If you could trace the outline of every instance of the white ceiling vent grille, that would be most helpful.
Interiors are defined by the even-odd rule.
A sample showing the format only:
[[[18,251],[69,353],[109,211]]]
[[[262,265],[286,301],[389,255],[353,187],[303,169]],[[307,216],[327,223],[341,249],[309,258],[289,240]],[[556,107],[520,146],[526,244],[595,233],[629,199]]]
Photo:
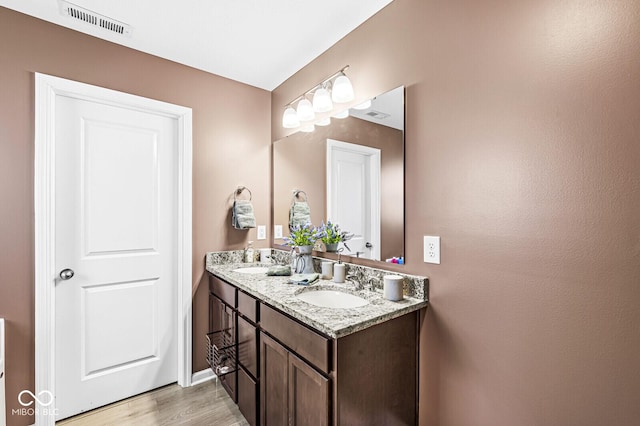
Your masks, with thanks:
[[[130,25],[121,22],[86,9],[66,1],[59,0],[61,14],[82,22],[98,27],[111,32],[129,37],[131,36],[132,29]]]
[[[389,117],[391,115],[389,114],[373,110],[372,110],[368,112],[367,111],[366,115],[376,119],[381,120]]]

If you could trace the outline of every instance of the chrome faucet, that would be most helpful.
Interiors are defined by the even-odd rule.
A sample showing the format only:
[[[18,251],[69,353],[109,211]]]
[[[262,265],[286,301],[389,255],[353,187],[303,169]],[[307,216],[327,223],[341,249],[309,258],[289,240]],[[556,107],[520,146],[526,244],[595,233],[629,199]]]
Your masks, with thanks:
[[[365,287],[359,276],[355,274],[351,274],[346,276],[346,281],[349,281],[353,283],[355,287],[355,290],[359,291],[365,289]]]
[[[380,280],[376,277],[370,277],[367,279],[368,289],[372,291],[379,287],[380,287]],[[376,284],[377,282],[377,286]]]

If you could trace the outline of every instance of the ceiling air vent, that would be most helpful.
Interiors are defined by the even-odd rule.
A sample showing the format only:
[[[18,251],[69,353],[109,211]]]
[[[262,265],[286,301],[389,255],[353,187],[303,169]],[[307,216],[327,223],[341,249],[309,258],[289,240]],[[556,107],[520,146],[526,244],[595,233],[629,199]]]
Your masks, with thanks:
[[[129,37],[131,35],[132,29],[130,25],[121,22],[65,1],[59,1],[61,15],[62,14],[74,19],[111,32]]]
[[[389,114],[380,112],[378,111],[372,110],[368,112],[367,111],[366,115],[376,119],[381,120],[389,117],[391,115]]]

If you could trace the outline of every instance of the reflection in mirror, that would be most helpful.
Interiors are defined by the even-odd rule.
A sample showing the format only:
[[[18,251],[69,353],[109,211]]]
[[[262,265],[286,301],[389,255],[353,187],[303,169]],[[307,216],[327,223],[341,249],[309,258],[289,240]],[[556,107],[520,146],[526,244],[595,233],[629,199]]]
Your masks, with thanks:
[[[362,105],[363,109],[350,108],[348,117],[341,119],[332,118],[329,126],[316,126],[312,133],[299,132],[273,143],[273,162],[274,174],[273,187],[274,225],[281,225],[287,235],[289,217],[294,191],[301,190],[305,191],[313,225],[318,226],[324,221],[330,220],[355,236],[346,243],[350,250],[345,249],[341,254],[376,260],[383,260],[404,257],[404,87],[402,86],[371,99],[371,105]],[[282,244],[282,240],[275,240],[274,244]]]

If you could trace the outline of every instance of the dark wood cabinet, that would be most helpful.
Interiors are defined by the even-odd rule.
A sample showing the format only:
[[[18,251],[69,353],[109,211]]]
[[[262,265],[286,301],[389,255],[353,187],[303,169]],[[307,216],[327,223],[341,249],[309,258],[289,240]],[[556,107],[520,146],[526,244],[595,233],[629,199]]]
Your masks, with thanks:
[[[306,363],[292,353],[288,353],[288,384],[289,400],[288,404],[289,416],[292,425],[309,425],[324,426],[330,423],[330,381]]]
[[[254,297],[247,294],[243,292],[239,291],[238,294],[238,313],[244,317],[249,321],[254,324],[258,323],[259,303]]]
[[[402,425],[416,425],[418,421],[417,405],[418,385],[418,330],[419,312],[413,312],[335,340],[334,373],[338,379],[334,382],[334,425],[365,425],[369,426]]]
[[[233,308],[227,305],[214,295],[210,295],[210,332],[225,331],[232,334],[235,327],[235,313]]]
[[[293,319],[263,304],[261,310],[261,328],[303,358],[326,374],[330,373],[331,344],[330,346],[331,339],[319,334],[308,327]]]
[[[260,357],[261,361],[260,370],[260,389],[261,425],[276,426],[284,426],[289,425],[288,415],[288,351],[280,344],[263,333],[260,333]]]
[[[256,381],[248,374],[244,368],[240,367],[238,371],[237,386],[237,403],[240,411],[251,426],[254,426],[258,424],[258,412],[259,390]]]
[[[237,306],[237,288],[230,284],[213,275],[209,275],[209,279],[210,293],[215,295],[225,303],[235,309]]]
[[[262,414],[262,425],[311,425],[323,426],[330,424],[330,381],[319,372],[275,340],[261,332],[261,385],[260,389]]]
[[[257,331],[255,326],[251,324],[239,315],[237,319],[238,337],[238,362],[252,375],[253,379],[258,377],[258,356],[257,335]]]
[[[215,294],[211,293],[209,299],[210,310],[209,317],[209,331],[210,339],[214,339],[218,342],[227,342],[218,345],[218,349],[223,351],[217,354],[218,359],[223,358],[225,363],[227,372],[223,374],[216,372],[221,383],[231,398],[237,402],[237,396],[236,391],[237,385],[236,381],[237,359],[233,359],[236,347],[232,347],[228,352],[222,348],[235,345],[236,339],[236,318],[235,307],[227,304]],[[214,350],[210,347],[215,343],[209,340],[210,352]],[[213,355],[211,352],[209,363],[213,364]]]
[[[419,312],[413,312],[337,339],[333,339],[210,274],[210,330],[234,330],[235,370],[219,378],[250,425],[282,426],[333,425],[417,425],[418,329]]]

